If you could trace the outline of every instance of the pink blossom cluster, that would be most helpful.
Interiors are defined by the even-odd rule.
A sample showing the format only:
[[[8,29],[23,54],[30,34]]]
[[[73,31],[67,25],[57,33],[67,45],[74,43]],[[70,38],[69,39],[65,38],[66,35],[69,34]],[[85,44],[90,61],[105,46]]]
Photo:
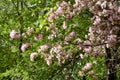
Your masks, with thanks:
[[[57,17],[61,15],[69,17],[71,15],[65,15],[69,12],[71,11],[69,11],[70,7],[69,4],[67,2],[63,1],[62,3],[58,3],[57,6],[58,7],[56,11],[51,10],[50,17],[49,15],[48,21],[53,22],[54,19],[59,18]]]
[[[47,43],[44,45],[40,46],[39,50],[38,48],[38,53],[41,53],[47,64],[48,65],[50,66],[52,63],[52,59],[53,55],[49,54],[48,51],[51,47],[51,44]]]
[[[70,53],[69,55],[68,52],[62,48],[63,47],[59,44],[56,44],[52,49],[51,47],[50,53],[51,55],[57,58],[58,62],[58,64],[64,63],[66,59],[68,59],[70,57]]]
[[[51,46],[51,44],[47,43],[44,45],[40,46],[40,48],[38,50],[39,54],[41,52],[46,52]]]
[[[71,55],[66,52],[62,47],[60,44],[56,44],[55,46],[51,48],[51,44],[47,43],[47,44],[40,46],[39,50],[38,48],[38,53],[41,53],[47,64],[48,65],[50,66],[51,65],[53,61],[52,60],[53,57],[57,58],[58,62],[58,64],[60,64],[64,63],[66,59],[68,59]],[[48,51],[48,50],[50,50],[50,55]]]
[[[51,48],[51,46],[48,42],[48,44],[43,45],[38,49],[38,53],[41,53],[47,64],[50,65],[52,64],[52,59],[53,57],[57,59],[58,60],[58,64],[61,64],[65,62],[65,60],[69,58],[70,57],[70,53],[69,55],[68,52],[62,48],[63,47],[59,44],[57,44]],[[48,52],[49,49],[50,52]]]
[[[48,36],[48,39],[52,39],[55,38],[58,32],[58,28],[56,27],[55,23],[51,23],[49,26],[50,29],[52,33]]]
[[[69,36],[66,36],[64,40],[66,44],[67,43],[68,45],[68,43],[71,39],[76,37],[76,35],[74,31],[71,32],[67,35]]]
[[[79,76],[85,76],[86,74],[84,73],[88,72],[86,73],[92,77],[92,78],[96,78],[97,76],[93,70],[91,70],[92,67],[92,63],[86,63],[86,64],[82,69],[82,70],[78,72]]]
[[[55,45],[46,44],[39,47],[38,52],[39,54],[40,52],[48,65],[51,65],[53,61],[53,58],[56,58],[58,62],[58,64],[62,64],[63,63],[70,57],[71,57],[71,53],[64,49],[63,47],[69,44],[69,42],[75,42],[71,40],[74,39],[75,39],[75,41],[79,47],[80,51],[82,48],[84,52],[95,56],[99,56],[107,53],[105,51],[105,47],[106,47],[110,48],[115,46],[118,40],[118,39],[120,28],[120,7],[117,2],[118,1],[113,0],[107,1],[109,0],[75,0],[75,4],[73,4],[73,5],[67,2],[63,1],[62,3],[58,3],[57,6],[57,10],[54,11],[52,10],[48,19],[49,23],[50,22],[49,28],[51,31],[53,33],[48,36],[48,39],[53,39],[54,37],[58,37],[59,31],[55,24],[54,19],[56,19],[60,17],[61,16],[65,17],[68,21],[69,20],[73,17],[79,14],[81,11],[82,10],[88,7],[92,14],[93,14],[93,18],[91,18],[91,22],[93,23],[93,26],[89,27],[89,31],[87,36],[86,37],[87,40],[83,41],[83,42],[80,40],[76,40],[76,33],[73,31],[68,34],[63,40],[63,44],[62,41],[60,45],[60,43],[55,43]],[[96,75],[93,71],[89,71],[92,69],[93,65],[92,63],[87,63],[82,69],[82,71],[79,71],[79,75],[84,77],[84,73],[89,70],[88,74],[92,76],[94,79],[96,76]],[[33,53],[30,57],[31,61],[34,61],[35,57],[36,57],[37,53]],[[62,27],[66,30],[68,27],[67,28],[67,24],[64,20]],[[37,36],[38,39],[42,39],[42,34],[41,34]],[[83,59],[84,59],[84,55],[82,54],[80,54],[80,58]],[[23,46],[22,51],[24,51],[29,47],[24,47]],[[31,31],[27,31],[30,32],[31,34]]]
[[[105,49],[106,45],[108,47],[114,47],[114,46],[117,42],[117,40],[118,34],[120,30],[119,26],[120,26],[119,20],[120,22],[120,14],[119,9],[120,11],[120,6],[119,6],[117,1],[115,1],[109,0],[111,1],[103,0],[91,1],[89,0],[83,0],[87,2],[88,1],[88,4],[85,6],[88,6],[93,15],[93,19],[92,17],[91,21],[93,24],[93,26],[91,27],[89,27],[89,32],[87,36],[87,40],[88,39],[90,40],[84,41],[83,45],[87,47],[84,47],[84,51],[87,53],[91,53],[95,55],[98,55],[105,54]],[[79,4],[79,1],[75,1],[78,2]]]

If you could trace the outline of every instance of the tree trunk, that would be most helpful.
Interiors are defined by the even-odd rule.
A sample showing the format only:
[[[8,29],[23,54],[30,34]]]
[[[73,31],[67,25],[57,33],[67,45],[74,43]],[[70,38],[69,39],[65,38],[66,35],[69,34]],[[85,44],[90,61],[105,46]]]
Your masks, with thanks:
[[[117,68],[116,70],[117,60],[116,56],[117,58],[116,54],[117,55],[116,49],[113,54],[112,56],[112,51],[108,48],[106,48],[106,61],[107,75],[107,80],[116,80],[117,79],[116,72]]]

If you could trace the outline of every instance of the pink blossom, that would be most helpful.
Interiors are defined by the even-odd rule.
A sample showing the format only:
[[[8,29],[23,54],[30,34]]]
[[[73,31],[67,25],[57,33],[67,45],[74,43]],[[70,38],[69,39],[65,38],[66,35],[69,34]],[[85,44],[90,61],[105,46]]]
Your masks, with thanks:
[[[118,12],[119,14],[120,12],[120,7],[119,5]]]
[[[56,17],[55,13],[51,13],[48,19],[48,21],[52,22]]]
[[[101,5],[101,6],[103,9],[107,7],[107,1],[104,1]]]
[[[91,53],[92,49],[91,47],[87,47],[89,48],[84,48],[84,51],[87,53]]]
[[[95,40],[95,36],[93,32],[89,32],[91,33],[88,33],[89,39],[90,41],[94,41]]]
[[[98,5],[101,5],[103,3],[99,0],[95,3]]]
[[[66,22],[63,22],[63,29],[66,29],[67,27]]]
[[[67,2],[63,1],[62,2],[60,5],[61,7],[65,7],[69,4]]]
[[[114,7],[112,3],[109,3],[108,5],[110,9],[113,9]]]
[[[49,27],[51,29],[55,29],[55,24],[53,23],[51,23]]]
[[[83,59],[84,59],[84,55],[82,54],[80,54],[80,58]]]
[[[41,40],[43,38],[43,34],[39,34],[38,36],[33,39],[37,40]]]
[[[91,45],[91,42],[89,40],[85,40],[87,41],[84,41],[83,45]]]
[[[40,49],[38,49],[38,52],[44,52],[48,49],[49,49],[51,45],[49,43],[45,43],[47,44],[40,46]]]
[[[100,17],[96,16],[95,15],[95,19],[93,24],[96,25],[100,23],[101,21]]]
[[[22,44],[21,48],[22,52],[26,52],[25,51],[30,45],[30,43],[24,43],[26,44]]]
[[[10,37],[13,38],[19,38],[21,36],[18,34],[19,33],[14,30],[13,29],[10,33]]]
[[[59,6],[55,13],[57,15],[63,15],[64,13],[63,9],[60,7]]]
[[[78,73],[80,76],[84,76],[85,75],[83,71],[79,71]]]
[[[108,43],[113,44],[115,44],[117,41],[117,35],[111,35],[109,36],[108,37]]]
[[[95,27],[89,27],[89,32],[94,32],[96,30]]]
[[[69,35],[69,37],[70,37],[72,38],[76,36],[75,32],[71,32]]]
[[[48,37],[48,39],[52,39],[56,36],[54,34],[50,34]]]
[[[30,60],[33,61],[35,61],[33,60],[37,57],[38,53],[34,52],[30,54]]]
[[[89,70],[92,68],[92,63],[87,63],[83,68],[84,71]]]
[[[52,63],[52,56],[49,56],[49,57],[45,59],[47,63],[48,66],[49,64],[49,67]]]

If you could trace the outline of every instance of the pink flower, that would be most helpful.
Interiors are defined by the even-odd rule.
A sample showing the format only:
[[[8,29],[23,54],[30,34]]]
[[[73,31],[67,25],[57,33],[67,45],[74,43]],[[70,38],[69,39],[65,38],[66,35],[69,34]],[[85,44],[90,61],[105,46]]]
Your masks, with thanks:
[[[95,27],[89,27],[89,32],[94,32],[96,30]]]
[[[26,52],[25,51],[30,45],[30,43],[24,43],[26,44],[22,44],[21,48],[22,52]]]
[[[96,78],[96,73],[95,75],[94,71],[89,71],[88,74],[94,78]]]
[[[120,7],[119,5],[118,12],[119,14],[120,12]]]
[[[84,76],[85,75],[83,71],[79,71],[78,73],[80,76]]]
[[[83,45],[91,45],[91,42],[89,40],[85,40],[87,41],[84,41]]]
[[[87,47],[89,48],[84,48],[84,51],[87,53],[91,53],[92,49],[91,47]]]
[[[19,38],[21,36],[18,34],[19,33],[14,30],[13,29],[10,33],[10,37],[13,38]]]
[[[51,29],[55,29],[55,24],[53,23],[51,23],[49,27]]]
[[[80,58],[83,59],[84,59],[84,55],[82,54],[80,54]]]
[[[56,17],[56,14],[55,13],[51,13],[48,19],[48,21],[52,22]]]
[[[30,54],[30,60],[33,61],[35,61],[33,60],[37,57],[38,53],[34,52]]]
[[[89,70],[92,68],[92,63],[87,63],[83,68],[84,71]]]
[[[63,22],[63,29],[66,29],[67,27],[66,22]]]
[[[37,40],[41,40],[43,38],[43,34],[39,34],[38,36],[33,39]]]
[[[51,44],[47,43],[44,45],[40,46],[40,49],[38,49],[38,52],[44,52],[51,47]]]
[[[49,56],[49,57],[45,59],[47,63],[48,66],[49,64],[49,67],[52,63],[52,56]]]
[[[58,15],[63,15],[64,13],[63,9],[60,7],[56,10],[55,14]]]
[[[113,44],[115,44],[117,41],[117,35],[111,35],[109,36],[108,37],[108,43]]]
[[[96,3],[97,5],[101,5],[103,3],[101,1],[97,1]]]
[[[107,6],[107,1],[104,1],[101,5],[102,9],[106,8]]]
[[[100,17],[96,16],[95,15],[95,19],[93,23],[95,25],[99,24],[101,21]]]
[[[65,7],[69,4],[67,2],[63,1],[62,2],[60,5],[61,7]]]
[[[70,38],[71,36],[71,38],[75,37],[76,33],[75,35],[75,32],[71,32],[69,35]]]
[[[113,9],[114,7],[112,3],[109,3],[108,5],[110,9]]]

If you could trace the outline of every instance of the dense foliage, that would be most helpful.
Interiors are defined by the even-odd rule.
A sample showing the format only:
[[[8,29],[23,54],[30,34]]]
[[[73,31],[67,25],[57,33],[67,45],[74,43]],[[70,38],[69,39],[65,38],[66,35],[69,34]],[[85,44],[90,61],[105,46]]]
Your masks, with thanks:
[[[58,80],[103,80],[115,77],[111,80],[115,80],[119,79],[119,74],[120,76],[119,69],[119,37],[120,27],[119,29],[120,23],[120,9],[119,4],[117,0],[60,0],[1,0],[0,3],[0,46],[0,64],[1,62],[0,71],[0,80]]]

